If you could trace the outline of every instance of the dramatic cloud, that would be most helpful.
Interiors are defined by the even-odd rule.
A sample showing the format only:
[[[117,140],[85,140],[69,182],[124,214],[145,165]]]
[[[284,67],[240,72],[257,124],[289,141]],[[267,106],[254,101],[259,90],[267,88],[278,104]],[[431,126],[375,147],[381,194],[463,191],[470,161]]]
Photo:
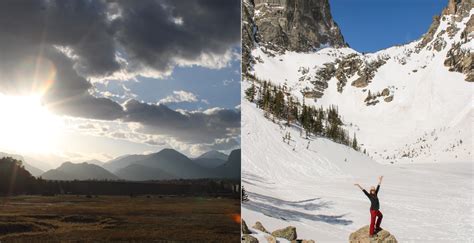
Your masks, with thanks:
[[[182,65],[201,64],[208,67],[223,67],[222,59],[228,61],[233,57],[229,47],[237,45],[240,41],[240,1],[204,0],[134,1],[117,1],[116,10],[118,17],[110,23],[115,36],[127,55],[128,64],[131,70],[151,67],[158,71],[165,72],[171,69],[176,65]]]
[[[240,41],[240,1],[200,0],[193,1],[177,0],[108,1],[68,0],[8,0],[0,2],[0,90],[5,93],[31,91],[32,87],[45,93],[45,102],[53,105],[53,110],[67,115],[106,120],[118,119],[123,115],[121,106],[115,102],[105,98],[98,98],[90,94],[92,86],[88,79],[106,79],[124,76],[131,79],[134,75],[151,76],[160,76],[169,74],[176,65],[197,65],[219,68],[232,59],[232,50]]]
[[[188,102],[198,102],[196,95],[183,91],[178,91],[163,100],[163,104],[153,105],[131,100],[123,104],[117,103],[129,98],[137,98],[127,92],[120,96],[105,92],[97,92],[91,80],[95,82],[116,79],[133,79],[137,76],[162,77],[171,74],[174,67],[196,65],[211,68],[222,68],[235,58],[234,50],[240,41],[240,1],[204,0],[142,0],[138,1],[72,0],[6,0],[0,2],[0,92],[6,94],[41,94],[45,105],[56,113],[80,118],[137,123],[139,133],[168,135],[181,141],[212,144],[218,139],[227,139],[236,135],[240,126],[240,110],[213,109],[202,112],[180,112],[169,109],[164,103]],[[128,138],[132,136],[124,133],[109,131],[105,127],[102,132],[108,132],[117,138]],[[145,136],[147,144],[162,144],[162,142]]]

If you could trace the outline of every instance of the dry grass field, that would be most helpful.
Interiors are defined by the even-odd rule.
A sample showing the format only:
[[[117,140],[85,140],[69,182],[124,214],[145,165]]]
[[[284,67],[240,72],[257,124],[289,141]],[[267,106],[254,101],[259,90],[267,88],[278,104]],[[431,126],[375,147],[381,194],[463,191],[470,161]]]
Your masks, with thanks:
[[[89,198],[82,196],[67,195],[47,197],[43,196],[20,196],[4,198],[0,197],[0,242],[107,242],[111,241],[126,242],[240,242],[240,202],[236,199],[196,197],[174,197],[142,196],[138,197],[118,196],[101,196]]]

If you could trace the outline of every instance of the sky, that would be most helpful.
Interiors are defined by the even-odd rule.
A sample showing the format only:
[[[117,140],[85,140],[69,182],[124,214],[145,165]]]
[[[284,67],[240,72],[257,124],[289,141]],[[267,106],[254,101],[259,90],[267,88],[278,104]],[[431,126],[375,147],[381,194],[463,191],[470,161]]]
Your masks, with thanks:
[[[105,161],[121,155],[156,152],[164,148],[172,148],[193,157],[210,150],[230,151],[240,146],[240,0],[198,0],[193,1],[181,0],[101,1],[76,0],[0,1],[0,114],[0,152],[5,152],[51,159],[58,162],[67,160],[78,162],[94,159]]]
[[[354,49],[360,52],[373,52],[396,45],[408,43],[421,37],[428,29],[432,21],[433,16],[441,14],[442,9],[447,5],[447,0],[341,0],[330,0],[330,4],[332,15],[335,21],[339,26],[346,42]]]

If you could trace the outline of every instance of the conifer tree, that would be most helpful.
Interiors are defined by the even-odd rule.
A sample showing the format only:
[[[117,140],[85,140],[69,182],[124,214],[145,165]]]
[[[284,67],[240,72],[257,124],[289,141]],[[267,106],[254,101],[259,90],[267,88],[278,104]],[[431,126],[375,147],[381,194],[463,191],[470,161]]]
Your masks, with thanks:
[[[359,150],[358,144],[355,132],[354,135],[352,143],[352,148],[357,151]]]
[[[255,88],[255,84],[252,83],[251,87],[250,87],[245,91],[246,97],[250,102],[254,102],[256,89]]]

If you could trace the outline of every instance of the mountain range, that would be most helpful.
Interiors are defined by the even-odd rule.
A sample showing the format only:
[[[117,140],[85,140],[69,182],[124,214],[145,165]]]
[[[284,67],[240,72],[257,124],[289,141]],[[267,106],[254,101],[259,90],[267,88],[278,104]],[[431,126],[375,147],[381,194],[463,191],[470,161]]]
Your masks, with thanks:
[[[118,180],[119,178],[115,175],[103,168],[97,165],[84,162],[85,163],[77,163],[65,162],[57,168],[48,171],[42,174],[41,177],[48,180]]]
[[[183,179],[217,178],[240,179],[240,150],[235,150],[231,152],[230,156],[217,151],[209,151],[196,158],[192,159],[177,151],[172,149],[164,149],[158,152],[144,155],[125,155],[109,161],[105,162],[94,160],[78,163],[65,162],[58,167],[44,172],[25,162],[23,164],[26,169],[35,176],[40,176],[44,179],[53,180],[128,180],[135,181],[158,180]],[[20,160],[24,160],[22,156],[2,153],[0,157],[12,157]]]

